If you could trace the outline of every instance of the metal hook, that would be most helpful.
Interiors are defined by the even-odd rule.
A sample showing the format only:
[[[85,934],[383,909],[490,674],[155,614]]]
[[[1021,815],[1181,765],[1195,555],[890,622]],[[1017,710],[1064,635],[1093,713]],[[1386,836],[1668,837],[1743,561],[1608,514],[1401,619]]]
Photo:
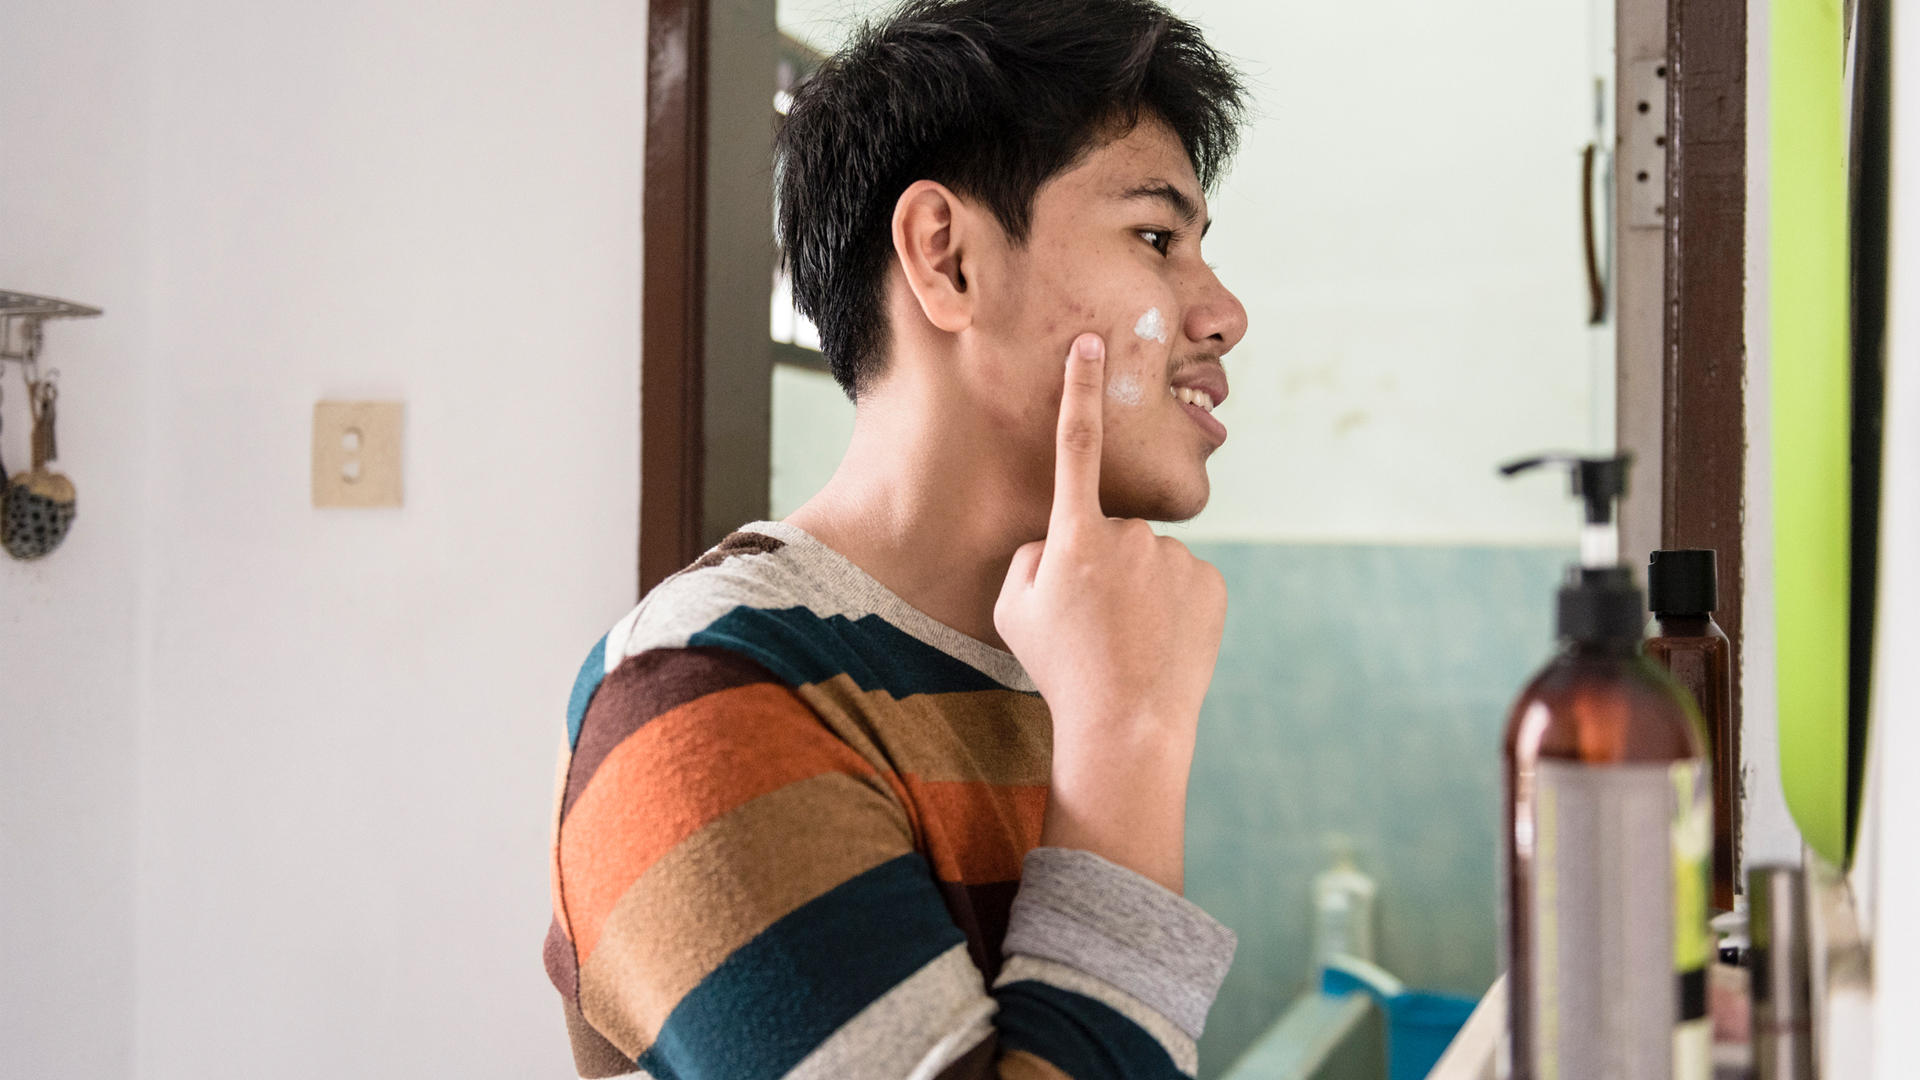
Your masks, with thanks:
[[[54,298],[0,290],[0,360],[19,361],[30,383],[39,382],[38,361],[43,338],[42,331],[43,322],[50,318],[82,318],[98,316],[102,313],[100,309]]]

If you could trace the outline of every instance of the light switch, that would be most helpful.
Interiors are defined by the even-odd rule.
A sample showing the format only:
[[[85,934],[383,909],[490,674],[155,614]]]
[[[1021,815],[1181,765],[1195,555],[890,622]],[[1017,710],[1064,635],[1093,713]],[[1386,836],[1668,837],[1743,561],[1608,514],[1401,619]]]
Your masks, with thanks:
[[[314,507],[398,507],[402,505],[402,444],[404,403],[369,401],[358,402],[322,401],[314,405],[313,430],[312,503]]]

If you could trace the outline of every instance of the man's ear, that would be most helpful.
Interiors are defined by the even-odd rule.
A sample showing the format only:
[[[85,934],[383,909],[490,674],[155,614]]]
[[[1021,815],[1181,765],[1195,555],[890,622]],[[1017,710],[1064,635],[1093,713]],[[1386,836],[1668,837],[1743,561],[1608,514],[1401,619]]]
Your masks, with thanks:
[[[952,334],[971,325],[974,296],[969,289],[963,252],[970,215],[954,193],[939,183],[923,179],[910,185],[897,201],[892,221],[892,240],[906,282],[927,319],[936,327]]]

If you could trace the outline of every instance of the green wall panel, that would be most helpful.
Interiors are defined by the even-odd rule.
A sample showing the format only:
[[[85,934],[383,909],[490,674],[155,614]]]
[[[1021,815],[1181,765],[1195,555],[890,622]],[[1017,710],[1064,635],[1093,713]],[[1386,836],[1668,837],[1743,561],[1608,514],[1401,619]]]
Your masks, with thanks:
[[[1849,462],[1848,245],[1841,0],[1776,0],[1771,9],[1770,168],[1770,284],[1772,489],[1780,767],[1785,798],[1807,843],[1835,864],[1844,863],[1849,556]]]

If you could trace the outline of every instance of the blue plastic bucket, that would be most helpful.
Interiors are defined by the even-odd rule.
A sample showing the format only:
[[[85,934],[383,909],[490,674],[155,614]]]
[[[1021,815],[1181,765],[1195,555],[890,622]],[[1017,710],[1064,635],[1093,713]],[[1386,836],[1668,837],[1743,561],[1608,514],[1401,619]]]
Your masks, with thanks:
[[[1470,999],[1447,995],[1408,991],[1383,999],[1388,1021],[1389,1080],[1424,1080],[1478,1003]]]

